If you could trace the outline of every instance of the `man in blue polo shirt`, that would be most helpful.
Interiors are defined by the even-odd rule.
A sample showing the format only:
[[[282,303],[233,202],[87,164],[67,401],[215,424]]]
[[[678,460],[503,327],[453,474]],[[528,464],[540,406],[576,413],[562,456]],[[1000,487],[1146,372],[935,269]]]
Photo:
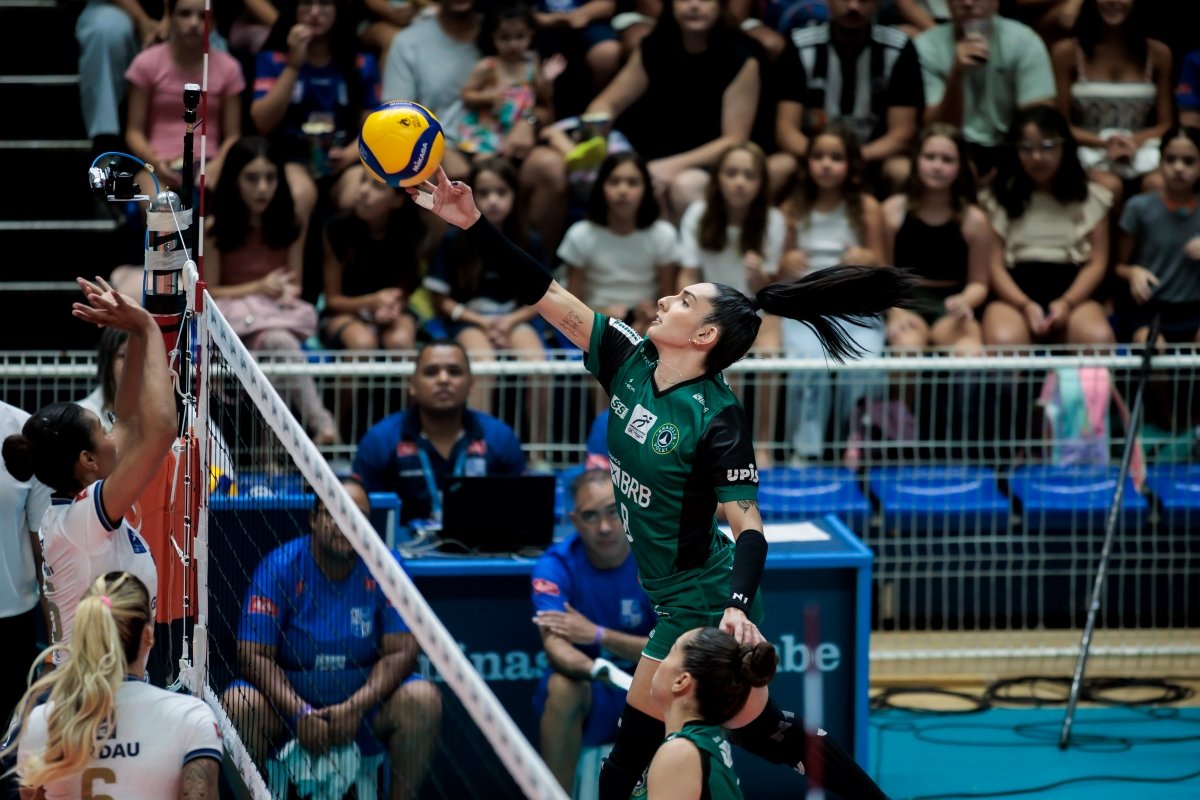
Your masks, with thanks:
[[[254,573],[243,607],[238,632],[238,660],[243,679],[233,682],[223,699],[244,743],[259,765],[292,737],[312,758],[349,743],[357,744],[361,756],[371,756],[386,748],[390,757],[392,798],[413,797],[432,757],[441,717],[441,700],[436,686],[413,675],[419,649],[414,637],[380,589],[373,576],[318,499],[311,514],[312,535],[294,538],[266,555]],[[343,484],[362,513],[369,514],[368,494],[356,482]]]
[[[451,476],[520,475],[527,466],[518,437],[508,425],[486,414],[467,409],[467,398],[473,383],[467,354],[460,344],[446,339],[426,343],[419,352],[410,387],[412,405],[408,410],[389,415],[368,430],[358,447],[352,467],[353,476],[371,492],[394,492],[401,498],[401,522],[406,525],[415,520],[441,520],[441,496]]]
[[[609,470],[592,468],[580,474],[573,484],[574,510],[571,516],[577,532],[551,547],[537,562],[532,573],[532,595],[537,623],[550,666],[535,695],[535,706],[540,716],[541,755],[566,792],[572,792],[575,768],[583,743],[592,746],[612,742],[624,703],[629,676],[639,659],[655,620],[653,607],[639,584],[636,566],[623,530]]]

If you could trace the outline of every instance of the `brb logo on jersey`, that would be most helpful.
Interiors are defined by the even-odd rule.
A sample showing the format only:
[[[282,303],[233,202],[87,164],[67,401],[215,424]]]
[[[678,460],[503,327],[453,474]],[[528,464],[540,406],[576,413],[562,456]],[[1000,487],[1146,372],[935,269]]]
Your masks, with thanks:
[[[655,453],[659,455],[666,455],[673,451],[679,442],[680,436],[678,428],[673,423],[662,423],[655,431],[652,437],[652,448]]]
[[[653,425],[658,416],[646,409],[639,403],[635,405],[632,417],[626,427],[624,433],[638,442],[644,444]]]

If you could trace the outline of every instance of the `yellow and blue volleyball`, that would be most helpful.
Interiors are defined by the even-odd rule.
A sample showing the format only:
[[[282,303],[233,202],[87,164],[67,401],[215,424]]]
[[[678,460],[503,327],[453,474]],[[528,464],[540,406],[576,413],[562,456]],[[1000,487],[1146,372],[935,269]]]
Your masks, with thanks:
[[[363,125],[359,140],[360,160],[374,177],[394,187],[406,187],[420,184],[435,174],[442,160],[445,144],[442,127],[432,112],[417,103],[396,100],[385,103],[369,115]]]

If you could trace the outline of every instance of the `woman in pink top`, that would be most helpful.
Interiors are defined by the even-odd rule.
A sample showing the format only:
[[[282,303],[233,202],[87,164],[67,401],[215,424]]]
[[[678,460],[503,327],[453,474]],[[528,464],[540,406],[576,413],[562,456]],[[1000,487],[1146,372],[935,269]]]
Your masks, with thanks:
[[[180,187],[185,125],[183,118],[183,84],[189,83],[201,84],[205,38],[204,0],[168,0],[169,40],[141,51],[134,59],[125,74],[128,84],[128,102],[126,138],[133,154],[152,164],[160,182],[175,189]],[[214,49],[209,52],[207,109],[206,184],[215,187],[222,157],[229,144],[241,135],[241,95],[246,85],[240,64],[226,52]],[[149,192],[154,183],[143,170],[138,179],[141,190]],[[195,176],[199,176],[200,141],[197,130],[194,142],[196,163]]]

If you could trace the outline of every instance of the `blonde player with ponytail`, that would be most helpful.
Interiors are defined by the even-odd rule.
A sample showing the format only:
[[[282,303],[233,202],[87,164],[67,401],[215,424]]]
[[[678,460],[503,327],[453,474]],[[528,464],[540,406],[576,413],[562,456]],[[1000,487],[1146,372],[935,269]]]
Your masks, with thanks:
[[[124,800],[154,800],[215,798],[222,747],[213,712],[199,699],[150,686],[142,678],[154,639],[149,590],[139,579],[127,572],[110,572],[94,581],[77,608],[75,633],[69,645],[54,645],[46,652],[64,649],[70,652],[65,664],[36,681],[25,694],[19,709],[46,697],[46,702],[33,708],[13,746],[18,749],[17,773],[23,800],[77,800],[82,797],[118,797]]]

